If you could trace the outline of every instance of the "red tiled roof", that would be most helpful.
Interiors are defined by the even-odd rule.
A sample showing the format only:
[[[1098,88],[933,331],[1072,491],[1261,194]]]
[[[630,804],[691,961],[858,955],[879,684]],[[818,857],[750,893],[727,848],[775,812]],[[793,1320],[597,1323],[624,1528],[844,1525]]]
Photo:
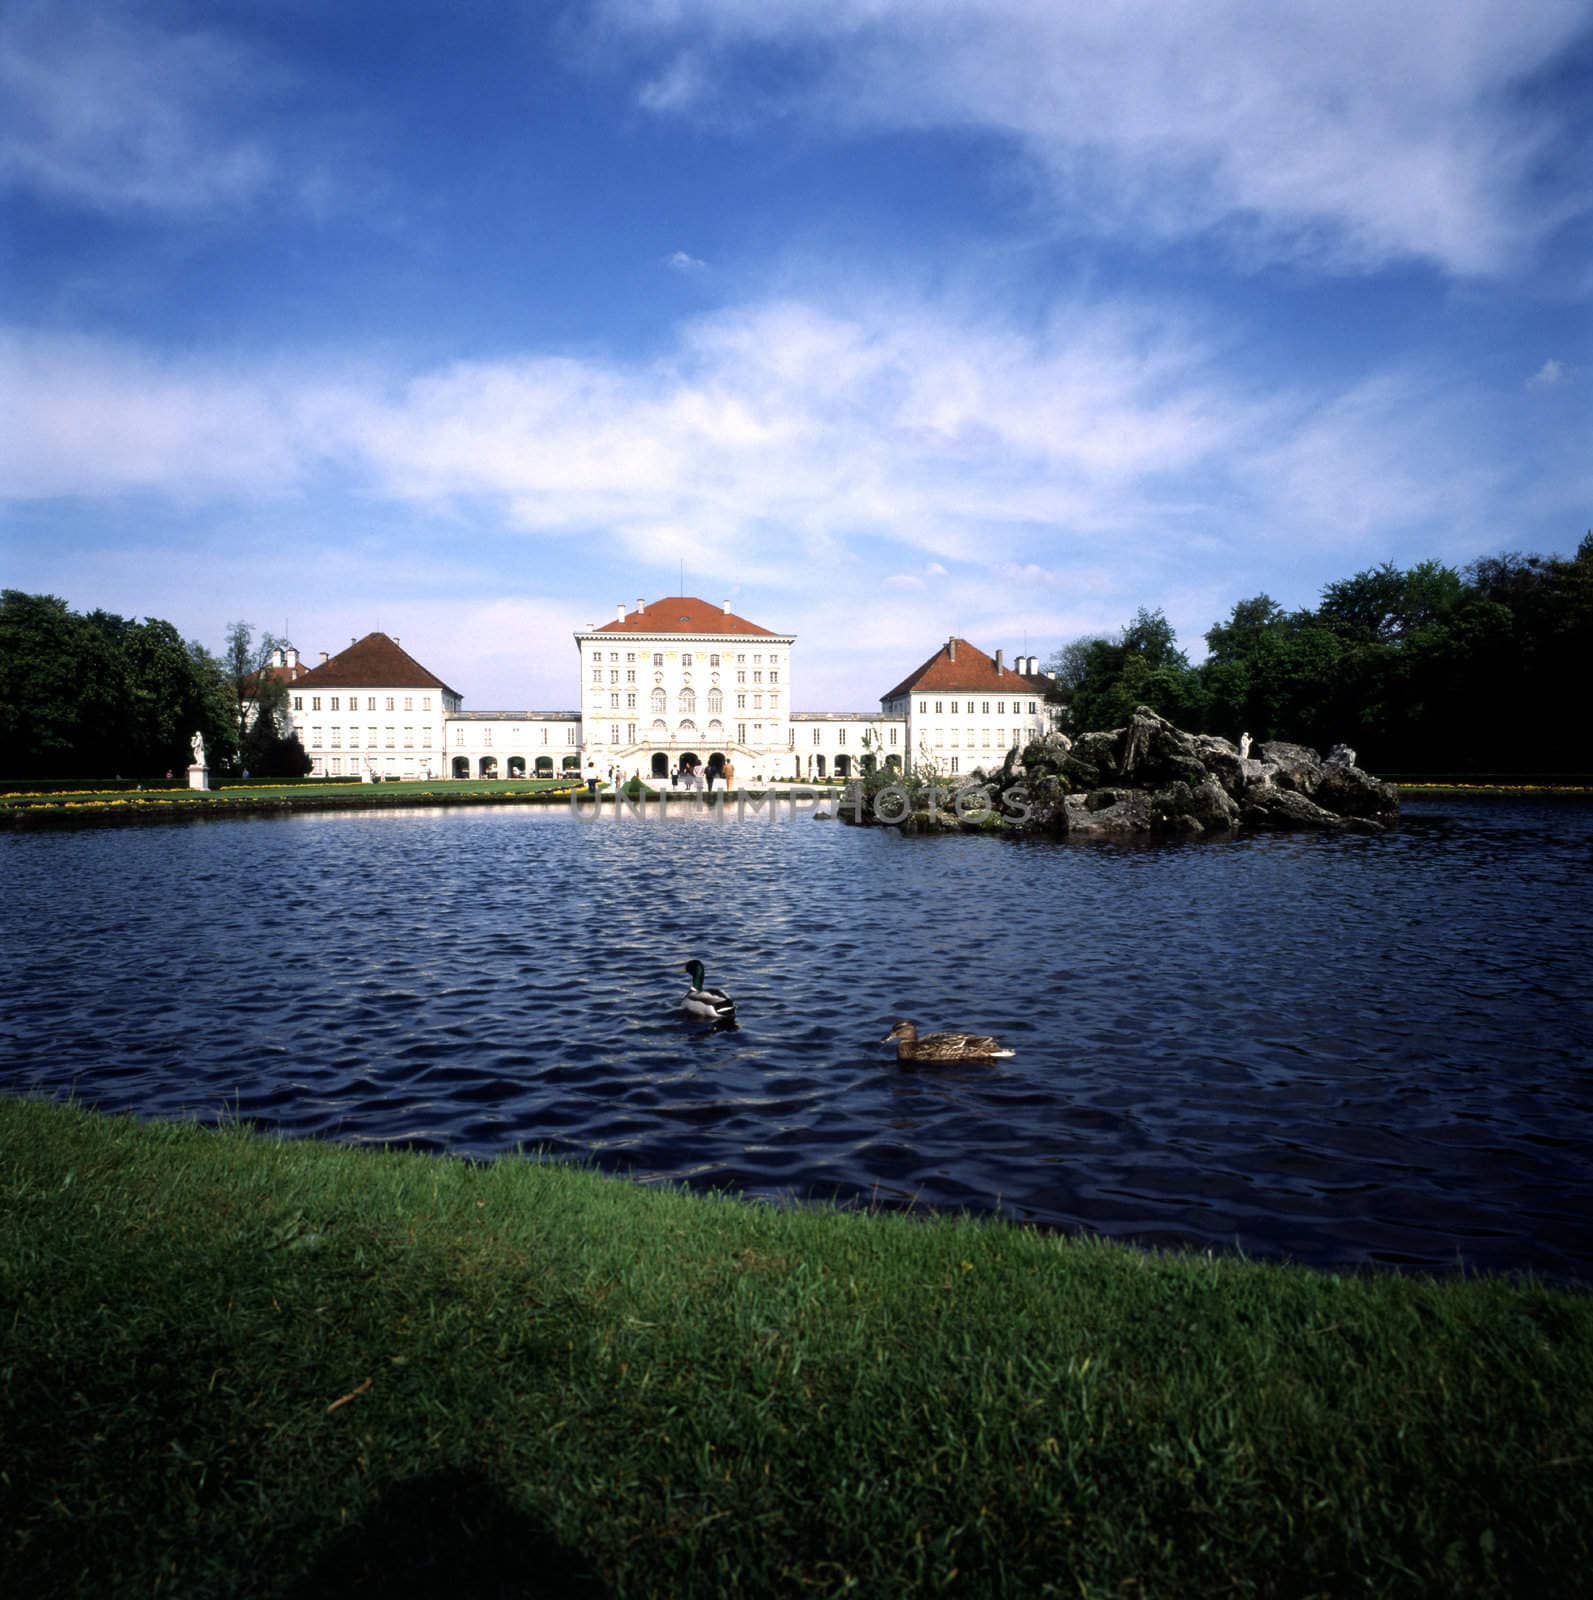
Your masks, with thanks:
[[[311,669],[301,661],[292,666],[267,666],[258,673],[246,674],[242,680],[242,686],[245,693],[251,695],[255,693],[259,683],[263,680],[279,682],[285,685],[301,680]]]
[[[372,632],[301,676],[296,682],[314,688],[427,688],[441,690],[452,695],[457,693],[406,653],[394,639],[381,632]]]
[[[1005,666],[998,668],[994,659],[961,638],[950,641],[899,684],[880,698],[887,700],[916,691],[961,691],[1033,694],[1037,692],[1032,681]]]
[[[744,634],[773,636],[772,631],[700,599],[692,597],[666,597],[603,625],[597,631],[661,634]]]

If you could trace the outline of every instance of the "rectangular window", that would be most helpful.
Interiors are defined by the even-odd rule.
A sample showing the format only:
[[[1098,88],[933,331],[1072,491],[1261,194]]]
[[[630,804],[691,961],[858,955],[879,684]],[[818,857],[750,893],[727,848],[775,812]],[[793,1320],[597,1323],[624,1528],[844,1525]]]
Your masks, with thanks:
[[[393,749],[396,745],[396,729],[390,725],[385,728],[385,746]]]
[[[428,726],[423,726],[421,730],[421,748],[428,750],[432,747],[432,729]]]
[[[959,758],[953,755],[949,760],[950,771],[956,774],[959,770]]]
[[[717,654],[710,654],[710,668],[718,668],[720,665],[720,656]]]
[[[427,712],[431,711],[432,707],[431,697],[429,695],[422,698],[422,710]]]
[[[772,685],[779,682],[779,674],[777,670],[772,670],[769,675],[769,680]]]
[[[342,769],[341,757],[333,757],[330,762],[330,771],[333,776],[337,776],[341,775]]]
[[[404,748],[409,749],[414,748],[414,729],[412,725],[404,727]]]
[[[609,659],[611,663],[616,663],[619,661],[619,654],[616,650],[610,653]]]
[[[404,711],[409,712],[414,710],[413,697],[407,695],[404,699]]]
[[[998,701],[996,705],[997,715],[1005,715],[1005,705],[1004,701]]]
[[[655,668],[661,668],[664,664],[664,657],[662,652],[655,652],[652,659],[652,663]]]
[[[844,727],[837,730],[837,742],[838,746],[844,746],[846,742],[846,730]]]
[[[753,674],[753,680],[755,684],[761,684],[763,680],[763,675],[761,671],[755,670]]]
[[[737,710],[746,709],[746,695],[743,693],[737,693]]]
[[[630,652],[627,652],[625,658],[628,663],[634,663],[636,660],[636,655],[634,651]]]
[[[920,700],[919,705],[919,711],[920,715],[927,714],[928,706],[928,702],[924,700]]]
[[[897,742],[898,729],[894,726],[889,730],[890,736],[890,743],[894,746]]]
[[[311,728],[311,747],[317,749],[321,748],[322,742],[322,730],[319,725]]]
[[[592,673],[592,683],[601,684],[602,680],[602,671],[601,667],[594,667]]]
[[[959,730],[953,727],[949,732],[949,743],[952,748],[959,748]]]
[[[616,723],[610,725],[610,742],[617,745],[620,741],[619,737],[620,733],[620,725]]]
[[[821,741],[821,731],[818,727],[813,730],[813,744],[818,745]]]
[[[545,747],[549,742],[549,730],[545,725],[541,730],[541,742]]]
[[[301,711],[304,709],[303,704],[303,696],[293,696],[293,709],[296,711]]]
[[[619,681],[619,669],[611,669],[609,675],[609,682],[616,685]]]
[[[579,744],[579,727],[576,725],[570,725],[567,729],[567,743],[572,745]]]
[[[378,729],[374,726],[369,726],[367,730],[367,748],[375,748],[378,743]]]
[[[489,749],[493,743],[493,729],[489,726],[482,728],[482,746]]]
[[[611,691],[610,696],[610,709],[619,709],[620,705],[620,695],[618,691]]]
[[[1032,714],[1036,712],[1037,706],[1037,702],[1032,699],[1029,703],[1029,712]]]
[[[626,696],[626,709],[635,709],[637,704],[637,697],[635,692],[628,692]]]
[[[395,710],[395,697],[387,695],[385,709],[390,712]]]
[[[763,697],[762,693],[755,693],[753,696],[753,709],[763,709]]]
[[[636,672],[634,668],[630,668],[626,670],[626,683],[636,683]]]
[[[330,747],[334,749],[341,749],[341,740],[342,730],[340,726],[335,726],[330,731]]]
[[[950,702],[950,714],[954,715],[958,714],[958,702],[954,700]]]
[[[322,701],[320,696],[314,696],[312,699],[311,709],[314,711],[320,711],[322,708]]]
[[[943,702],[937,700],[934,705],[935,714],[938,715],[942,714]]]
[[[761,664],[762,660],[762,656],[760,652],[759,654],[753,654],[753,661],[755,665]]]
[[[746,674],[745,670],[738,670],[737,675],[737,682],[743,684],[746,682]]]
[[[737,723],[737,743],[746,744],[746,724]]]
[[[985,701],[981,703],[982,714],[986,715],[990,715],[990,702]]]
[[[991,744],[991,732],[987,727],[981,731],[981,747],[985,748],[989,748]]]
[[[329,709],[334,712],[340,710],[340,699],[337,695],[330,698],[330,704]]]
[[[690,651],[682,654],[682,663],[683,667],[689,668],[693,666],[693,655]]]
[[[454,730],[454,742],[456,747],[460,747],[464,745],[466,740],[466,729],[462,726],[457,726]]]

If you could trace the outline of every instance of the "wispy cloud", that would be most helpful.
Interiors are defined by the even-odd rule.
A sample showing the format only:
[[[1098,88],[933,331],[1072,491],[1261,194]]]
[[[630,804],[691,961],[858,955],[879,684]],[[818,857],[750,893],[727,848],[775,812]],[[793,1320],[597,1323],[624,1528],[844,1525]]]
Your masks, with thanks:
[[[1563,382],[1567,374],[1564,364],[1556,358],[1548,358],[1527,382],[1529,387],[1549,387]]]
[[[986,131],[1006,138],[1036,164],[1066,226],[1168,238],[1221,229],[1236,248],[1257,259],[1288,257],[1351,272],[1416,258],[1464,275],[1504,272],[1552,226],[1588,204],[1580,173],[1566,173],[1557,192],[1545,190],[1539,159],[1564,121],[1548,98],[1515,91],[1562,56],[1588,24],[1580,0],[1408,0],[1394,7],[1377,0],[1280,8],[1270,0],[1216,0],[1193,7],[1134,0],[1104,5],[1062,5],[1053,0],[987,0],[979,6],[949,7],[887,0],[607,0],[600,9],[613,37],[668,63],[637,95],[649,111],[717,118],[798,111],[841,132],[871,127]]]
[[[177,216],[241,208],[273,195],[313,212],[325,206],[332,184],[322,159],[299,154],[299,141],[288,125],[275,121],[272,106],[290,93],[294,80],[284,65],[266,52],[214,26],[175,29],[155,23],[133,7],[109,7],[80,0],[23,0],[0,18],[0,190],[23,190],[57,203],[109,213],[154,213]]]

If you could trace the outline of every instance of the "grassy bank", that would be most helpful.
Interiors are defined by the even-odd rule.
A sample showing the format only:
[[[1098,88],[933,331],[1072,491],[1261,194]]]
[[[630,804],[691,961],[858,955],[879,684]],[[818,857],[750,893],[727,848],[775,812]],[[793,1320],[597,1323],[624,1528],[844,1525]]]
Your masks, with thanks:
[[[515,803],[564,803],[576,785],[567,780],[424,780],[314,785],[236,785],[218,790],[156,789],[132,791],[83,789],[44,793],[6,792],[0,785],[0,828],[97,826],[249,815]]]
[[[1501,1282],[1352,1277],[1063,1241],[999,1224],[793,1210],[695,1197],[512,1158],[485,1166],[113,1119],[33,1101],[0,1098],[0,1365],[4,1372],[0,1585],[8,1595],[397,1593],[840,1594],[1578,1593],[1593,1552],[1593,1304],[1584,1296]],[[393,1573],[431,1562],[430,1574],[401,1589]]]

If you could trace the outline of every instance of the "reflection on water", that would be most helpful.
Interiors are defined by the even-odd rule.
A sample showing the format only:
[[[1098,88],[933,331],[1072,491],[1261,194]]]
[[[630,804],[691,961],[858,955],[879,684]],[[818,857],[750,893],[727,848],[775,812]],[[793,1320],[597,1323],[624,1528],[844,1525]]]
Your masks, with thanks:
[[[537,1148],[630,1174],[763,1195],[985,1210],[1053,1226],[1331,1264],[1516,1269],[1585,1279],[1593,1262],[1586,1174],[1593,1169],[1593,982],[1589,978],[1593,809],[1570,805],[1430,800],[1409,805],[1405,827],[1389,838],[1280,836],[1126,849],[955,839],[912,841],[803,817],[578,819],[525,809],[323,816],[0,839],[0,1085],[164,1116],[238,1115],[287,1133],[487,1155]],[[1018,1054],[992,1065],[899,1069],[879,1039],[895,1017],[995,1033]],[[709,1032],[677,1011],[690,956],[738,1000],[739,1029]]]

